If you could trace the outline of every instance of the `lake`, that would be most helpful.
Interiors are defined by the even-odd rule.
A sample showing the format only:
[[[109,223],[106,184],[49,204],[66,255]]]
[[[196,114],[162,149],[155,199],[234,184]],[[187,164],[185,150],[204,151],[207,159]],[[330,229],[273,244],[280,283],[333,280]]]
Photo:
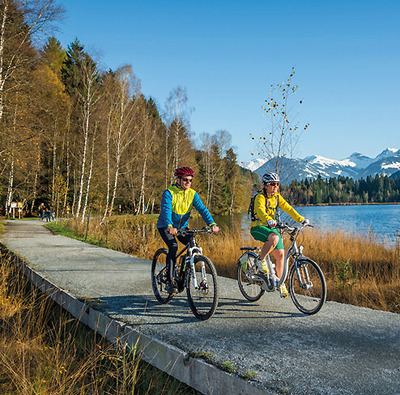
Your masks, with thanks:
[[[302,215],[309,219],[312,224],[317,228],[323,230],[333,230],[340,229],[358,235],[371,233],[376,235],[377,239],[389,246],[394,246],[396,242],[400,242],[400,205],[351,205],[347,206],[306,206],[296,207],[296,210]],[[214,216],[215,221],[219,224],[231,227],[239,227],[247,235],[250,224],[250,219],[246,212],[231,215]],[[191,227],[204,226],[200,219],[191,219]],[[283,222],[290,222],[291,218],[282,213],[282,218]]]

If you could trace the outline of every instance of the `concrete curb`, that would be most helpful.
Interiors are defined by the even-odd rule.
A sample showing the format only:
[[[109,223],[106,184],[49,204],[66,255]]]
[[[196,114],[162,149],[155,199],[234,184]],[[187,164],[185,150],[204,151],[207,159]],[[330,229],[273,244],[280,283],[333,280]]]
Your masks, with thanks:
[[[258,388],[252,383],[232,374],[227,373],[199,358],[195,358],[176,347],[144,334],[127,324],[111,318],[96,310],[86,303],[79,300],[69,293],[51,282],[32,269],[20,258],[14,255],[15,260],[25,277],[42,292],[46,294],[55,302],[81,322],[113,343],[126,344],[132,348],[136,346],[140,353],[141,359],[204,394],[220,394],[227,393],[249,395],[273,394]]]

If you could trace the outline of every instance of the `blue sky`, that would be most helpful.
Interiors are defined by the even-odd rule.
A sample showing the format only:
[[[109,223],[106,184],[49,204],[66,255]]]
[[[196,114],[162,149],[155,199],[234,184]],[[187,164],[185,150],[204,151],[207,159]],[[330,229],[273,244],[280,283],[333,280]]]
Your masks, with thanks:
[[[293,65],[296,71],[295,81],[300,88],[295,97],[304,101],[299,109],[298,122],[311,124],[303,134],[297,147],[298,158],[316,154],[340,160],[356,151],[374,157],[387,147],[400,148],[400,0],[329,1],[300,0],[226,1],[160,1],[117,0],[113,2],[102,0],[60,0],[66,11],[66,15],[55,35],[65,47],[77,37],[89,52],[99,61],[103,69],[115,69],[124,64],[131,64],[142,85],[142,91],[147,97],[152,96],[161,109],[172,90],[179,85],[186,88],[190,106],[194,108],[190,118],[192,133],[196,136],[204,132],[228,131],[241,161],[251,160],[256,149],[248,134],[263,135],[268,128],[261,107],[268,96],[269,86],[287,79]]]

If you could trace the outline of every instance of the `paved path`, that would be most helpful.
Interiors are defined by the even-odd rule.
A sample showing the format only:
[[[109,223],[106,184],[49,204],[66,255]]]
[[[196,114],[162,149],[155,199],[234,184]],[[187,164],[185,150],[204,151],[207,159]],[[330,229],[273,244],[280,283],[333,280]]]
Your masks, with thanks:
[[[400,394],[400,315],[331,302],[327,302],[319,313],[314,316],[306,316],[298,312],[290,299],[281,300],[278,293],[265,294],[261,300],[255,303],[246,302],[238,289],[236,281],[219,277],[221,293],[219,306],[213,318],[201,323],[191,314],[185,295],[179,295],[168,305],[161,305],[156,302],[151,289],[149,261],[52,234],[44,228],[40,220],[8,221],[2,242],[12,250],[27,259],[32,267],[43,276],[77,297],[98,299],[101,310],[109,316],[122,321],[131,323],[145,334],[159,339],[186,351],[202,351],[213,354],[213,359],[221,364],[228,362],[240,373],[253,372],[257,374],[252,383],[270,393],[301,394]]]

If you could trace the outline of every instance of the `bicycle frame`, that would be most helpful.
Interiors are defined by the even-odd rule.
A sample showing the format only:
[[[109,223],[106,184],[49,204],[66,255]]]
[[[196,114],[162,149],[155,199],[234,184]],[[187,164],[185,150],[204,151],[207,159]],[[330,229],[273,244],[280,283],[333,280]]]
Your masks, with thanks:
[[[291,236],[291,244],[287,250],[285,255],[284,262],[284,266],[282,276],[278,283],[278,286],[285,282],[289,271],[289,260],[291,256],[293,256],[294,262],[295,264],[299,255],[300,255],[296,240],[298,232],[297,231],[296,236]],[[302,246],[301,249],[302,251]]]
[[[310,279],[307,267],[303,267],[304,276],[300,272],[299,267],[299,263],[303,257],[303,246],[297,246],[297,239],[298,235],[302,232],[305,227],[304,225],[299,228],[291,228],[287,226],[283,226],[283,229],[288,231],[290,236],[291,244],[287,250],[284,261],[284,268],[283,273],[281,279],[277,282],[276,286],[278,287],[285,282],[289,271],[289,261],[290,257],[293,257],[293,264],[295,268],[300,287],[304,289],[310,289],[313,285]],[[311,226],[310,224],[305,226]]]
[[[196,255],[202,255],[202,249],[197,243],[195,239],[195,233],[193,233],[188,244],[177,254],[176,258],[178,263],[178,259],[186,250],[187,252],[183,264],[180,269],[180,280],[185,281],[185,276],[183,275],[187,269],[188,262],[193,273],[195,269],[194,259]],[[192,281],[194,289],[199,289],[197,282],[196,276],[192,276]],[[206,274],[205,266],[202,261],[201,267],[202,277],[205,278]],[[182,231],[181,234],[190,233],[190,231]]]
[[[300,232],[304,229],[304,226],[297,228],[291,228],[286,225],[282,225],[281,229],[287,230],[290,236],[291,244],[288,248],[285,254],[283,272],[280,280],[277,276],[274,268],[275,266],[272,262],[270,255],[267,255],[266,259],[269,271],[267,278],[267,287],[263,287],[263,289],[269,292],[273,291],[277,288],[281,286],[286,280],[289,272],[289,260],[292,255],[294,262],[296,266],[296,272],[298,276],[300,284],[303,288],[309,286],[309,278],[308,273],[306,268],[305,273],[307,281],[305,285],[302,281],[297,262],[302,257],[303,246],[297,247],[297,237]],[[257,258],[257,254],[248,250],[247,253]],[[256,274],[252,274],[252,276],[259,276],[261,275]],[[254,281],[254,277],[250,279]]]

